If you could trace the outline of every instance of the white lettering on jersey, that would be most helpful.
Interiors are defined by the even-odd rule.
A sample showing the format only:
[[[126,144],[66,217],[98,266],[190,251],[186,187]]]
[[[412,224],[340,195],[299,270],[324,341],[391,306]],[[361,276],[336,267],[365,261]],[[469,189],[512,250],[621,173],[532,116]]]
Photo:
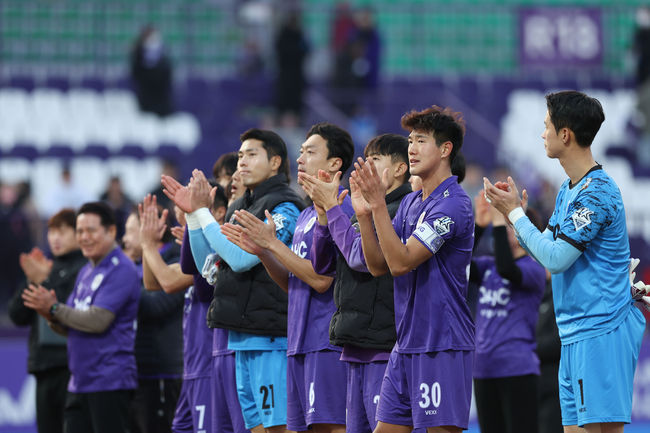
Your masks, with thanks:
[[[292,245],[292,250],[295,254],[301,258],[305,258],[307,254],[307,245],[305,241],[301,241],[301,243],[297,245]]]
[[[481,296],[479,300],[479,304],[489,304],[494,308],[497,304],[503,306],[508,304],[510,300],[510,295],[511,293],[509,289],[502,287],[496,290],[488,290],[483,286],[479,288]]]
[[[591,223],[590,216],[595,213],[586,207],[577,210],[573,213],[571,217],[573,221],[576,231],[578,231]]]

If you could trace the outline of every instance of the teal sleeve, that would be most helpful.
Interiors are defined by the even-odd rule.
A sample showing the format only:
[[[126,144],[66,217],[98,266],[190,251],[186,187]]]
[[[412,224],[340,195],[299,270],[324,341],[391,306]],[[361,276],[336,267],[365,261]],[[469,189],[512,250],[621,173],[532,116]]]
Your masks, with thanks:
[[[193,258],[197,269],[200,273],[203,268],[203,266],[208,255],[214,252],[210,250],[210,246],[207,241],[201,229],[197,229],[188,231],[189,234],[190,246]]]
[[[519,240],[523,248],[545,268],[553,274],[564,272],[567,269],[578,259],[582,252],[571,244],[561,239],[553,240],[552,233],[548,229],[541,233],[530,221],[527,217],[521,217],[515,222],[514,226]]]

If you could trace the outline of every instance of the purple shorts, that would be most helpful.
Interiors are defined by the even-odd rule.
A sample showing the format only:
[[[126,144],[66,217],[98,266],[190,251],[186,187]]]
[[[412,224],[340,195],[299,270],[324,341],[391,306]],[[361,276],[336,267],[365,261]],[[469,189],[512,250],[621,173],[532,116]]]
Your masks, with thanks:
[[[213,431],[217,432],[236,433],[245,433],[249,431],[245,428],[241,407],[238,398],[235,374],[235,353],[213,356],[212,393],[212,421]]]
[[[467,429],[471,402],[472,383],[473,351],[450,351],[415,354],[391,353],[381,389],[380,399],[377,411],[377,420],[391,424],[412,426],[418,428],[445,426],[454,426]]]
[[[346,406],[347,412],[346,433],[372,433],[377,424],[376,419],[376,411],[380,396],[381,385],[384,377],[388,361],[377,361],[369,363],[346,362],[347,368],[347,387]]]
[[[345,425],[346,419],[346,408],[344,399],[346,384],[346,364],[339,360],[341,354],[336,351],[324,350],[316,352],[288,356],[287,363],[287,429],[295,431],[306,431],[310,425],[324,423]]]
[[[211,413],[211,393],[210,391],[211,377],[200,377],[202,378],[188,379],[183,381],[172,425],[172,431],[175,433],[208,433],[214,431],[211,427],[212,416]]]

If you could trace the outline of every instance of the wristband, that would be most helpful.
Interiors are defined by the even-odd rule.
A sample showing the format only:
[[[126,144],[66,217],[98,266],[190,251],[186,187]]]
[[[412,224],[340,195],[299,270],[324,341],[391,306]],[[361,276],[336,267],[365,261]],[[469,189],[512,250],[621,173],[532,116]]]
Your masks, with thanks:
[[[522,207],[518,207],[514,209],[508,214],[508,218],[511,224],[514,225],[518,219],[519,220],[521,218],[526,216],[524,211]]]

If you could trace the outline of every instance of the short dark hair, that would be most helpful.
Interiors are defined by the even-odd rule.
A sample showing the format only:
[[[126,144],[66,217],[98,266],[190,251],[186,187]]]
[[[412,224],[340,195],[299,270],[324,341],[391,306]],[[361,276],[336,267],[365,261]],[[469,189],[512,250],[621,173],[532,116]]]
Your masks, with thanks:
[[[465,123],[461,112],[455,112],[449,107],[443,108],[435,105],[420,111],[413,110],[403,115],[401,119],[401,127],[410,132],[414,130],[422,131],[428,133],[432,133],[438,147],[448,141],[452,143],[452,149],[450,155],[450,166],[462,147],[465,130]]]
[[[47,225],[48,229],[55,228],[60,228],[66,226],[76,229],[76,214],[74,210],[70,208],[64,208],[49,218]]]
[[[210,209],[215,210],[222,206],[228,208],[228,200],[227,196],[226,191],[221,185],[215,182],[210,182],[212,186],[216,188],[214,199]]]
[[[354,145],[350,134],[345,130],[333,124],[326,122],[320,122],[311,127],[306,136],[307,139],[313,135],[318,135],[326,140],[328,151],[328,158],[340,158],[342,162],[340,171],[344,174],[350,168],[354,154]]]
[[[233,173],[237,170],[238,156],[238,152],[230,152],[222,155],[218,158],[213,166],[212,172],[214,178],[218,178],[222,170],[225,171],[228,176],[232,176]]]
[[[408,142],[407,138],[401,135],[388,133],[386,134],[382,134],[371,139],[366,146],[364,150],[364,156],[366,157],[373,155],[381,155],[390,156],[393,163],[398,162],[403,162],[407,164],[407,170],[404,179],[405,181],[409,179],[410,175],[408,167],[409,162],[408,153]]]
[[[460,185],[464,179],[466,174],[466,161],[464,155],[460,151],[451,162],[451,167],[450,167],[452,175],[457,176],[457,181]]]
[[[285,143],[281,137],[276,133],[272,131],[255,128],[252,128],[241,134],[240,139],[241,143],[249,139],[255,139],[261,141],[263,148],[266,150],[269,161],[274,156],[281,156],[281,164],[277,172],[286,174],[287,181],[290,181],[290,163],[287,156],[287,148]]]
[[[77,212],[76,216],[83,214],[94,214],[99,216],[100,218],[101,225],[108,229],[111,226],[116,226],[116,220],[114,212],[109,205],[104,202],[96,201],[98,202],[90,202],[83,204]]]
[[[601,103],[596,99],[588,96],[582,92],[574,91],[562,91],[546,95],[547,107],[550,119],[557,133],[561,128],[567,128],[573,131],[578,145],[582,147],[589,147],[596,135],[605,119],[605,117]]]

